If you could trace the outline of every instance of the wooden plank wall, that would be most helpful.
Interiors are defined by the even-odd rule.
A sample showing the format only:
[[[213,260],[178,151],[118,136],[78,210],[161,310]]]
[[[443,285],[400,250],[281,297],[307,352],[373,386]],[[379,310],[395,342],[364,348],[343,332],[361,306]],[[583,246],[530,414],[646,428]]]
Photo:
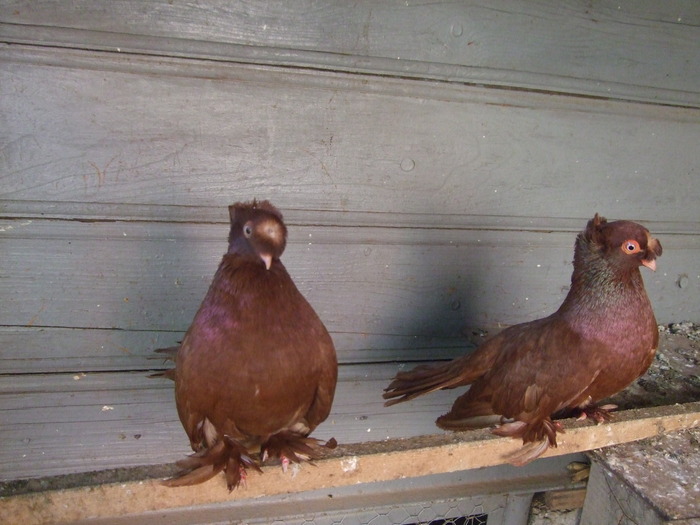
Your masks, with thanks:
[[[227,204],[256,197],[270,199],[284,211],[291,234],[284,262],[330,330],[344,364],[439,358],[461,352],[472,329],[527,320],[552,312],[568,289],[573,238],[594,213],[643,221],[661,240],[665,249],[656,274],[644,274],[660,322],[700,319],[700,210],[700,45],[700,7],[693,1],[619,3],[483,1],[429,4],[409,2],[303,2],[57,1],[1,0],[0,11],[0,363],[4,374],[136,370],[154,367],[146,358],[152,348],[177,342],[193,316],[227,243]]]

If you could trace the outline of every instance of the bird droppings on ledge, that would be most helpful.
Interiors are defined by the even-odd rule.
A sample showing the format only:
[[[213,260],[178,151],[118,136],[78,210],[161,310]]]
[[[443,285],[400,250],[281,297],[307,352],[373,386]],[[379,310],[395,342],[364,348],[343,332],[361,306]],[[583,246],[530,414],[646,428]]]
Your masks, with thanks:
[[[500,458],[519,445],[515,440],[494,437],[487,428],[475,431],[426,435],[356,443],[341,443],[336,449],[325,451],[324,458],[311,467],[302,469],[292,478],[289,473],[283,475],[281,469],[270,467],[245,490],[234,497],[247,499],[258,497],[258,492],[281,494],[389,479],[405,478],[417,470],[440,473],[477,468],[504,463]],[[700,386],[698,382],[697,356],[700,345],[685,334],[661,330],[659,356],[652,365],[648,373],[630,388],[609,401],[621,406],[609,424],[596,426],[589,422],[563,421],[567,431],[559,448],[551,450],[551,456],[580,451],[700,425],[700,402]],[[177,469],[174,465],[166,464],[78,473],[40,478],[0,482],[0,512],[26,512],[50,514],[65,504],[79,509],[84,502],[94,511],[106,516],[136,511],[134,505],[153,510],[186,505],[185,499],[195,505],[231,499],[222,479],[217,478],[191,493],[159,486],[159,480],[172,476]],[[123,498],[114,491],[123,484],[121,491],[132,490],[133,497],[128,498],[129,508],[119,506]],[[352,466],[351,458],[357,458],[356,470],[343,471],[342,464],[347,468]],[[368,414],[365,407],[362,412],[349,415],[354,419]],[[105,498],[113,498],[109,507],[104,506]],[[627,408],[656,407],[627,411]],[[650,385],[661,382],[656,388]]]
[[[10,518],[25,523],[47,522],[59,514],[67,521],[77,521],[88,518],[107,518],[154,511],[215,504],[271,496],[400,479],[413,475],[441,474],[503,464],[503,455],[512,453],[519,445],[512,439],[493,436],[487,429],[477,431],[425,436],[381,442],[365,443],[337,447],[311,467],[301,469],[293,479],[275,467],[263,467],[264,474],[252,473],[255,483],[249,483],[244,490],[229,492],[221,475],[200,485],[176,488],[164,487],[158,479],[153,479],[154,469],[146,468],[140,473],[150,479],[100,483],[94,478],[80,488],[43,491],[37,494],[21,494],[0,499],[0,523]],[[617,432],[616,443],[658,435],[662,428],[667,432],[700,425],[700,402],[685,405],[667,406],[619,413],[610,425]],[[589,423],[566,420],[567,432],[559,447],[550,451],[549,456],[568,454],[602,446],[600,427]],[[124,491],[131,491],[128,498],[123,497]]]
[[[344,473],[352,472],[357,470],[359,464],[359,460],[357,456],[353,456],[346,459],[341,460],[340,464],[342,469]]]
[[[690,402],[700,400],[700,325],[686,321],[659,326],[660,335],[659,346],[654,361],[647,372],[627,388],[609,400],[618,406],[619,410]]]
[[[694,323],[690,321],[684,321],[677,323],[671,323],[668,325],[660,325],[659,328],[660,332],[664,333],[677,334],[683,335],[690,339],[700,342],[700,324]]]
[[[632,443],[623,444],[607,449],[598,450],[591,453],[594,459],[602,464],[609,473],[621,480],[636,493],[671,520],[694,518],[700,517],[700,452],[700,429],[695,428],[660,435]],[[650,471],[655,474],[649,476]]]

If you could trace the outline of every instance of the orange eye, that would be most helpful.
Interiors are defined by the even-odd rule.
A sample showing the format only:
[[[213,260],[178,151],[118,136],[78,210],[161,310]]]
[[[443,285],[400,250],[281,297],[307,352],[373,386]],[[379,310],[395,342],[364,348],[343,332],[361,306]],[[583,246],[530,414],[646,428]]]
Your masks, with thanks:
[[[636,240],[627,240],[622,243],[621,248],[624,253],[629,254],[633,254],[637,253],[641,250],[639,244]]]

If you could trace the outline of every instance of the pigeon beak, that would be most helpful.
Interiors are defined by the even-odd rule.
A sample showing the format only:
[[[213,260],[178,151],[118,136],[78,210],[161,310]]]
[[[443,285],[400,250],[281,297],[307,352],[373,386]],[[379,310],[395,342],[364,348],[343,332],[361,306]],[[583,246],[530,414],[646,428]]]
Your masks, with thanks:
[[[261,258],[265,264],[267,270],[269,270],[271,266],[272,262],[272,255],[268,254],[263,254],[262,253]]]
[[[648,268],[655,272],[656,270],[656,261],[657,260],[654,259],[650,260],[642,260],[641,263]]]

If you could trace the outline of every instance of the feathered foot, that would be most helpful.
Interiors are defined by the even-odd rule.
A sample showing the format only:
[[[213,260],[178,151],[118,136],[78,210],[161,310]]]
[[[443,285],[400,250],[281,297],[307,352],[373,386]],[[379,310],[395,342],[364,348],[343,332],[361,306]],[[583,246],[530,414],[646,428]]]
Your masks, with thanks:
[[[518,420],[504,423],[492,430],[493,434],[506,437],[522,438],[524,444],[522,448],[507,457],[508,461],[515,466],[522,466],[536,459],[546,452],[549,447],[556,448],[557,446],[556,436],[557,432],[563,433],[565,432],[560,423],[553,421],[549,418],[540,422],[528,423]]]
[[[547,439],[543,438],[540,442],[530,442],[524,445],[518,450],[511,454],[505,456],[505,459],[511,464],[515,466],[523,466],[538,458],[543,455],[550,446]]]
[[[223,470],[225,475],[229,491],[245,483],[247,467],[261,472],[260,468],[250,457],[245,447],[244,447],[229,436],[225,436],[212,447],[203,449],[176,463],[183,471],[174,477],[162,482],[166,486],[175,487],[198,484],[207,481]]]
[[[618,408],[617,405],[611,404],[601,405],[603,406],[590,405],[583,408],[575,409],[579,412],[577,420],[581,421],[587,419],[591,419],[598,424],[611,420],[615,417],[611,412]]]
[[[304,436],[300,434],[289,431],[282,431],[271,436],[261,447],[262,454],[261,461],[264,462],[271,458],[276,458],[280,460],[284,471],[286,472],[289,463],[300,463],[304,461],[311,461],[322,456],[322,448],[331,449],[337,447],[337,442],[334,437],[325,443],[317,439]]]

